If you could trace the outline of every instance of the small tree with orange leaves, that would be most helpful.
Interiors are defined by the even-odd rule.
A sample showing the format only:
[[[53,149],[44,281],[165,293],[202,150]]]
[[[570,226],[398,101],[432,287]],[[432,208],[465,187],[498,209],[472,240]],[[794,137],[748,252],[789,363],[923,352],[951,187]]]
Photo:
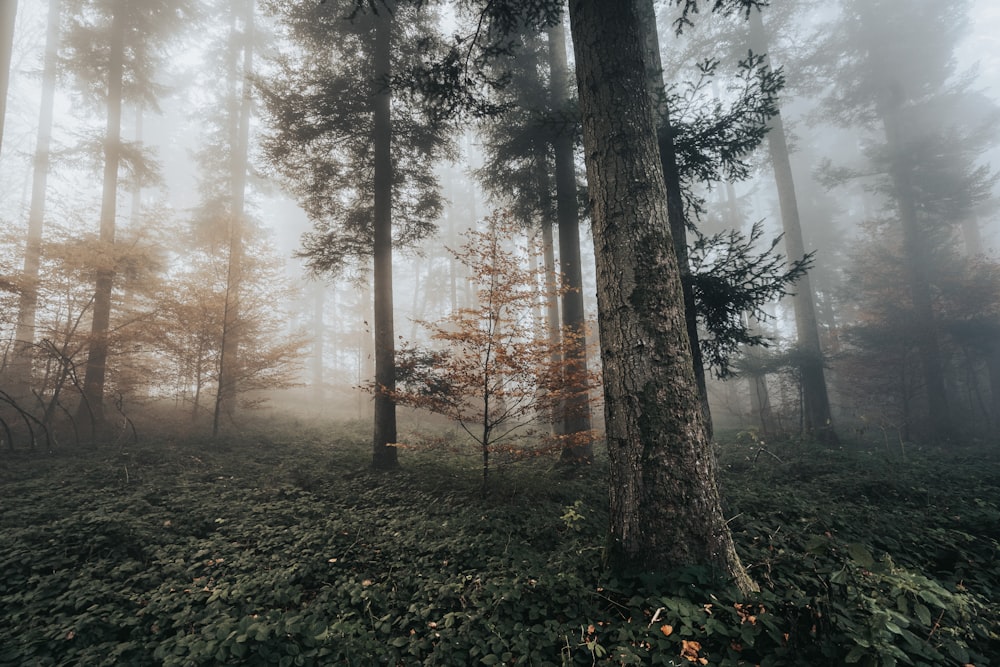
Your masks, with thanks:
[[[485,231],[468,231],[462,248],[450,251],[468,270],[477,295],[477,306],[457,310],[435,322],[420,322],[438,346],[430,350],[404,344],[397,356],[397,390],[394,395],[398,403],[433,411],[457,422],[482,452],[484,486],[488,478],[491,453],[499,450],[524,453],[557,450],[563,445],[558,435],[539,434],[537,426],[549,423],[568,402],[570,387],[584,387],[585,394],[596,384],[593,372],[581,382],[566,382],[570,366],[562,362],[562,348],[572,341],[564,330],[561,343],[552,343],[536,310],[543,295],[541,273],[545,269],[530,267],[528,248],[513,243],[518,227],[505,215],[497,212],[488,218]]]

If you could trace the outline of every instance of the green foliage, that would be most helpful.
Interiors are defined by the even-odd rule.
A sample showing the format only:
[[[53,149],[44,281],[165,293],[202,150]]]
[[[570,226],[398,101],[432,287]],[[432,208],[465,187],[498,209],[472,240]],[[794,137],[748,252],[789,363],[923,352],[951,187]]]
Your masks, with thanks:
[[[999,467],[996,457],[943,461],[911,452],[905,465],[865,453],[845,454],[821,450],[779,451],[782,462],[754,456],[759,443],[729,445],[722,454],[732,527],[742,556],[763,590],[752,599],[742,599],[706,570],[686,569],[656,579],[641,573],[611,577],[602,570],[600,545],[607,520],[604,468],[599,462],[571,481],[538,464],[499,479],[497,492],[483,500],[462,459],[416,451],[390,479],[369,472],[366,433],[347,435],[267,436],[215,442],[155,443],[115,456],[8,459],[0,470],[0,508],[0,665],[645,665],[935,665],[988,664],[1000,653],[997,539],[984,528],[1000,523]]]

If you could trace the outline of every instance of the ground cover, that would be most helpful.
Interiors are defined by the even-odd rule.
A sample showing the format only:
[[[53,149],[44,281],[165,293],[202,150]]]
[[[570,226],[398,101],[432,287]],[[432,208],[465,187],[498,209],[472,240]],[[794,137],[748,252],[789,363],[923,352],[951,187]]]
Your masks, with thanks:
[[[403,451],[401,470],[387,474],[368,471],[367,424],[264,432],[219,441],[152,439],[127,448],[41,454],[4,453],[0,476],[0,665],[564,665],[625,664],[682,665],[997,664],[1000,653],[1000,459],[985,451],[830,452],[810,445],[774,446],[736,439],[721,449],[725,505],[742,556],[763,591],[752,600],[741,599],[708,571],[686,569],[658,579],[640,574],[611,576],[602,565],[606,502],[602,462],[571,478],[542,458],[498,467],[489,496],[480,493],[477,459],[449,452]]]

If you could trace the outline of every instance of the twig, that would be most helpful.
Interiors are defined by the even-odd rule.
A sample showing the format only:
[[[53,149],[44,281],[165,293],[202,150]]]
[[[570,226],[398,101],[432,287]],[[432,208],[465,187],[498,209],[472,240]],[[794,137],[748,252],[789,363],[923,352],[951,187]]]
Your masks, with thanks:
[[[752,461],[752,465],[755,465],[758,458],[761,453],[766,453],[776,460],[780,463],[783,463],[783,460],[778,456],[772,452],[763,447],[759,447]]]

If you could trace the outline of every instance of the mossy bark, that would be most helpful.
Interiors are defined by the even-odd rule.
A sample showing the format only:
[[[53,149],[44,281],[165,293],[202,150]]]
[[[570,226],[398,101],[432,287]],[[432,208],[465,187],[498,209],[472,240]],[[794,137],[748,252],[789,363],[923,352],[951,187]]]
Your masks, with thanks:
[[[680,275],[669,227],[666,192],[657,141],[651,97],[647,94],[646,65],[639,3],[652,0],[571,0],[570,8],[591,203],[605,396],[606,428],[610,462],[610,562],[618,570],[666,571],[680,566],[710,566],[747,593],[754,588],[737,555],[723,514],[716,482],[716,462],[707,437],[686,326]]]

